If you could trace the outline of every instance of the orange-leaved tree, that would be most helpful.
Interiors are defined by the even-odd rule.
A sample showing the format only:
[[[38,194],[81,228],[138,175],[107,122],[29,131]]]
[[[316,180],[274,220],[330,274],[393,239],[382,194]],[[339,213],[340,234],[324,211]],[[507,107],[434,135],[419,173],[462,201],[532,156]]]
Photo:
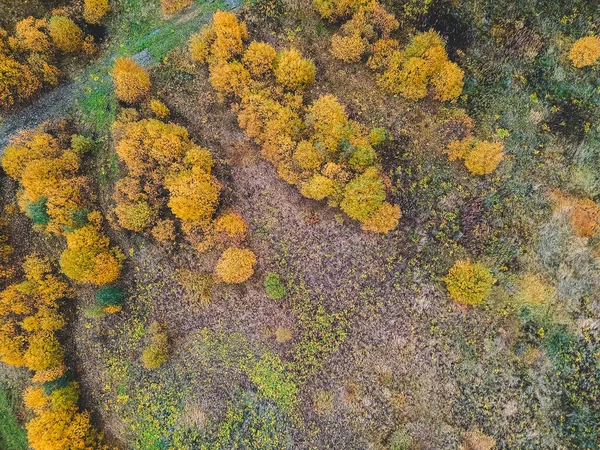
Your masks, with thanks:
[[[141,101],[147,97],[149,93],[151,85],[149,76],[145,69],[138,64],[131,58],[116,58],[111,74],[115,85],[115,91],[118,99],[126,103],[136,103]]]

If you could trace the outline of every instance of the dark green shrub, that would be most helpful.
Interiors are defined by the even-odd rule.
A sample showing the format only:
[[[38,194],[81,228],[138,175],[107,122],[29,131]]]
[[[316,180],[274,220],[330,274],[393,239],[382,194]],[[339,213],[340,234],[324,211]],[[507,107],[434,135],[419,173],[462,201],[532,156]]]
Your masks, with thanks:
[[[274,299],[280,299],[286,296],[286,290],[285,286],[282,282],[279,274],[273,272],[269,272],[265,278],[264,285],[266,292],[268,296]]]
[[[97,305],[104,307],[111,306],[122,306],[124,301],[124,293],[122,289],[114,286],[103,286],[96,294],[96,301]]]
[[[36,201],[31,203],[26,206],[27,214],[32,220],[35,225],[46,225],[50,222],[50,217],[47,212],[47,208],[46,204],[48,199],[44,197],[42,197]]]
[[[75,380],[74,374],[69,370],[63,375],[61,377],[51,381],[44,382],[43,387],[45,395],[49,396],[51,394],[55,391],[59,389],[63,389],[67,387],[70,382]]]

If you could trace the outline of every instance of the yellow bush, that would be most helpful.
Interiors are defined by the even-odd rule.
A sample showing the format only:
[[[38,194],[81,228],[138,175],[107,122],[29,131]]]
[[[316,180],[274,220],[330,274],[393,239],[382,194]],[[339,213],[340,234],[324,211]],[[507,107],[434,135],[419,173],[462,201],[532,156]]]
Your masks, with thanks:
[[[240,97],[244,94],[244,90],[248,88],[251,81],[250,73],[246,69],[243,64],[237,61],[229,62],[221,61],[210,66],[210,71],[209,80],[214,89],[223,95],[234,95]]]
[[[199,62],[204,63],[207,61],[210,53],[210,48],[216,37],[214,29],[211,27],[205,26],[199,32],[192,35],[189,41],[188,48],[192,59]]]
[[[487,298],[495,281],[489,269],[480,264],[472,263],[468,260],[464,261],[457,261],[451,269],[444,280],[446,284],[450,297],[457,302],[468,305],[475,305],[480,303]]]
[[[319,174],[315,174],[308,180],[303,184],[300,191],[303,196],[313,199],[317,200],[321,200],[327,197],[332,194],[335,190],[335,182],[329,178]]]
[[[8,108],[21,101],[27,100],[37,92],[42,87],[41,83],[27,66],[21,64],[14,59],[0,54],[0,91],[0,108]]]
[[[399,93],[404,97],[411,100],[417,100],[423,98],[427,95],[428,79],[430,72],[427,61],[422,58],[413,57],[407,60],[398,74],[396,81],[396,85],[389,89],[390,91]]]
[[[78,51],[82,48],[84,35],[82,30],[69,18],[65,16],[53,16],[49,22],[48,27],[50,35],[56,47],[60,50],[66,53],[73,53]]]
[[[32,17],[29,17],[18,22],[15,26],[15,38],[17,46],[19,49],[46,55],[50,53],[52,45],[45,31],[48,26],[47,20],[41,19],[36,20]]]
[[[213,228],[215,235],[215,239],[219,242],[228,242],[235,245],[241,244],[245,239],[247,231],[247,226],[246,222],[242,217],[242,216],[236,213],[228,213],[219,217],[214,221]]]
[[[38,413],[47,406],[49,402],[49,398],[44,394],[43,388],[36,388],[30,385],[25,391],[23,397],[24,403],[27,408],[31,409],[35,412]]]
[[[170,114],[168,107],[164,103],[157,99],[151,99],[149,106],[152,112],[157,119],[161,120],[167,118]]]
[[[276,80],[283,88],[293,91],[301,91],[309,87],[314,82],[315,76],[315,67],[313,62],[307,59],[304,59],[299,51],[293,48],[280,52],[277,56],[275,62],[275,74]]]
[[[358,62],[366,51],[367,45],[366,41],[359,34],[355,34],[348,36],[343,36],[339,34],[335,34],[331,40],[331,52],[333,57],[348,63],[353,62]]]
[[[193,0],[161,0],[161,5],[163,14],[168,15],[174,14],[183,9],[191,5]]]
[[[312,137],[315,147],[323,149],[328,160],[337,154],[340,141],[346,136],[348,129],[348,118],[344,106],[340,104],[335,96],[329,94],[319,97],[308,109],[308,114],[306,118],[306,124],[310,126],[314,132]]]
[[[387,202],[383,202],[379,208],[368,218],[362,221],[362,228],[364,231],[368,231],[385,234],[393,230],[397,227],[401,214],[400,209],[398,205],[393,205]]]
[[[243,50],[243,41],[247,39],[248,35],[245,23],[239,23],[236,15],[230,12],[218,11],[213,14],[213,26],[215,38],[212,44],[211,51],[212,56],[225,61],[242,54]]]
[[[366,220],[378,210],[386,198],[385,187],[382,179],[375,168],[370,167],[363,173],[358,175],[346,185],[343,199],[340,205],[343,211],[351,217],[356,220],[362,221]]]
[[[119,275],[123,256],[117,248],[110,248],[108,238],[92,225],[87,225],[67,234],[67,247],[60,256],[60,265],[63,273],[74,280],[84,283],[90,283],[98,285],[107,284],[116,280]]]
[[[171,209],[174,215],[185,221],[209,221],[214,213],[218,203],[221,186],[217,180],[200,167],[196,166],[189,170],[184,170],[168,178],[165,182],[165,186],[169,190],[170,196],[168,205]]]
[[[29,369],[34,371],[50,369],[55,366],[62,364],[64,356],[64,349],[53,333],[49,332],[36,332],[28,340],[28,346],[23,356],[23,360],[25,364]]]
[[[243,63],[252,76],[259,78],[264,76],[268,73],[273,70],[276,53],[275,49],[270,45],[266,43],[253,41],[249,45],[243,57]]]
[[[293,155],[294,159],[302,169],[309,170],[318,170],[321,165],[321,159],[318,152],[310,142],[304,140],[299,142]]]
[[[140,66],[131,58],[117,58],[111,74],[115,85],[115,91],[119,100],[129,103],[135,103],[141,101],[148,95],[151,86],[150,79],[145,69]]]
[[[151,225],[156,212],[147,201],[139,201],[134,203],[119,203],[115,208],[115,213],[118,219],[119,224],[124,228],[131,231],[140,232]]]
[[[373,44],[373,51],[367,63],[368,67],[374,70],[386,69],[393,55],[398,53],[401,60],[401,54],[399,53],[399,42],[394,39],[380,39]]]
[[[461,94],[464,84],[464,72],[455,62],[445,61],[442,65],[440,71],[431,79],[432,87],[434,94],[434,99],[442,101],[447,101],[456,98]]]
[[[151,233],[156,240],[160,242],[164,242],[171,241],[175,240],[175,226],[173,221],[169,219],[165,219],[157,221],[156,225],[152,228]]]
[[[498,142],[478,141],[467,154],[464,160],[464,164],[471,173],[478,175],[483,175],[488,174],[494,171],[502,160],[504,156],[504,146],[502,142]]]
[[[592,65],[600,58],[600,37],[596,36],[587,36],[576,41],[570,52],[569,57],[575,68],[580,68]]]
[[[95,448],[102,448],[100,444],[100,440],[96,431],[92,428],[88,412],[82,413],[78,413],[74,408],[70,409],[54,409],[50,408],[44,410],[27,424],[27,435],[29,444],[32,450],[87,450]]]
[[[315,8],[324,19],[336,20],[347,16],[360,7],[368,4],[370,0],[313,0],[313,4]]]
[[[107,13],[110,11],[110,6],[108,0],[84,0],[84,10],[83,15],[84,19],[87,23],[94,24],[99,24]]]
[[[254,266],[256,263],[256,257],[252,250],[240,248],[232,247],[225,250],[218,261],[215,270],[217,278],[226,283],[242,283],[251,277],[254,272]]]

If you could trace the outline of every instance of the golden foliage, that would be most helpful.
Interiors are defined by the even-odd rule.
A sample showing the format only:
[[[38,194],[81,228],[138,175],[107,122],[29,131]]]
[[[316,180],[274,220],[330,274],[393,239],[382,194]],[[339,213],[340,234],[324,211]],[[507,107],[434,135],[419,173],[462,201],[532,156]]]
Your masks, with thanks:
[[[65,16],[52,16],[48,24],[49,32],[55,46],[61,51],[67,53],[73,53],[78,51],[82,48],[84,35],[82,30],[69,18]]]
[[[315,174],[303,184],[300,191],[303,196],[313,199],[317,200],[321,200],[327,197],[332,194],[335,190],[335,182],[329,178],[319,174]]]
[[[240,245],[245,240],[247,231],[247,224],[241,215],[233,212],[230,212],[219,217],[214,221],[213,228],[213,232],[215,236],[215,242],[226,243],[232,245]]]
[[[151,86],[150,79],[145,69],[140,66],[131,58],[117,58],[111,73],[115,86],[115,91],[118,98],[122,101],[128,103],[136,103],[144,99],[148,94]]]
[[[374,70],[378,70],[387,68],[392,56],[398,52],[400,48],[398,40],[386,38],[388,39],[380,39],[375,42],[373,46],[373,51],[367,63],[368,67]]]
[[[230,12],[216,11],[213,16],[213,20],[212,25],[215,37],[211,47],[211,54],[217,58],[225,61],[243,54],[243,41],[247,39],[248,35],[245,23],[240,23],[235,14]]]
[[[343,199],[340,205],[343,211],[355,220],[364,221],[374,214],[379,209],[386,197],[384,184],[382,179],[375,168],[372,167],[367,169],[364,173],[358,175],[346,185]]]
[[[218,181],[201,167],[195,166],[188,170],[183,170],[169,177],[165,181],[165,185],[170,194],[169,205],[174,215],[184,221],[209,221],[214,213],[218,203],[221,186]]]
[[[86,412],[82,413],[78,413],[75,408],[67,409],[56,409],[50,408],[42,411],[26,425],[29,444],[32,450],[88,450],[100,447],[98,434],[91,425],[89,414]]]
[[[171,241],[175,240],[175,225],[173,221],[169,219],[163,219],[156,222],[155,226],[152,228],[151,233],[156,240],[160,242],[164,242]]]
[[[335,34],[331,40],[331,52],[333,57],[348,63],[353,62],[358,62],[366,51],[367,43],[359,34],[353,34],[349,36],[343,36],[339,34]]]
[[[46,54],[50,53],[52,49],[52,45],[46,32],[48,25],[45,19],[34,19],[33,17],[29,17],[18,22],[15,26],[15,45],[18,50]]]
[[[115,208],[115,213],[118,219],[119,225],[126,229],[137,232],[140,232],[151,225],[156,212],[147,201],[141,200],[142,201],[127,203],[118,203]]]
[[[401,214],[400,207],[397,205],[393,205],[387,202],[383,202],[379,208],[369,217],[362,222],[362,228],[364,231],[368,231],[385,234],[393,230],[397,227]]]
[[[254,266],[256,263],[256,256],[251,250],[242,248],[230,247],[224,251],[217,263],[215,270],[216,277],[220,280],[226,283],[241,283],[249,279],[254,272]]]
[[[84,0],[84,7],[83,16],[86,22],[92,24],[99,24],[105,16],[111,9],[108,0]]]
[[[168,107],[164,103],[157,99],[151,99],[149,106],[152,112],[157,119],[161,120],[167,118],[170,114]]]
[[[477,141],[466,156],[464,160],[465,165],[470,172],[476,175],[483,175],[488,174],[494,171],[502,160],[504,156],[504,146],[502,142]]]
[[[303,58],[301,53],[297,50],[293,48],[280,52],[277,56],[275,62],[275,74],[276,80],[282,87],[291,91],[301,91],[306,89],[314,83],[316,67],[312,61]]]
[[[72,232],[67,235],[67,247],[63,252],[60,258],[61,270],[70,278],[83,283],[90,283],[98,285],[107,284],[117,279],[119,275],[123,256],[117,248],[110,248],[108,238],[101,233],[99,229],[92,224],[88,224]]]
[[[28,346],[23,356],[23,362],[29,369],[35,371],[42,370],[46,370],[58,365],[62,364],[64,356],[64,349],[58,340],[52,332],[36,332],[29,337],[28,342]]]
[[[489,269],[478,263],[472,263],[468,260],[464,261],[457,261],[451,269],[444,280],[446,284],[450,297],[457,302],[467,305],[475,305],[480,303],[487,298],[495,281]]]
[[[464,72],[456,63],[449,61],[445,61],[441,66],[439,71],[431,80],[435,100],[446,101],[456,98],[461,94],[464,84]]]
[[[502,142],[478,141],[470,137],[460,140],[453,140],[447,146],[446,151],[451,161],[459,159],[463,160],[466,167],[470,172],[476,175],[485,175],[493,172],[497,167],[504,157],[504,146]]]
[[[600,58],[600,37],[596,36],[586,36],[576,41],[570,51],[569,58],[575,68],[580,68],[592,65]]]
[[[43,388],[36,388],[30,385],[25,391],[23,397],[24,403],[27,408],[32,409],[36,413],[38,413],[47,406],[49,402],[49,398],[44,394]]]
[[[360,7],[368,4],[370,0],[313,0],[313,4],[315,8],[324,19],[336,20],[347,16]]]
[[[161,6],[163,14],[168,15],[174,14],[183,9],[191,5],[193,0],[161,0]]]
[[[229,62],[222,60],[210,66],[210,71],[209,80],[212,86],[222,95],[230,95],[241,96],[250,83],[251,79],[250,72],[238,61]]]
[[[13,106],[16,102],[23,101],[28,99],[41,88],[42,84],[34,75],[30,68],[18,62],[13,57],[5,56],[0,54],[0,108],[7,108]]]
[[[262,77],[264,76],[273,70],[276,53],[275,49],[270,45],[266,43],[253,41],[249,45],[243,56],[243,63],[246,68],[253,77]]]
[[[374,52],[367,65],[375,70],[385,69],[378,77],[378,84],[385,90],[391,93],[400,94],[406,98],[413,100],[424,98],[430,91],[435,99],[442,101],[447,101],[458,97],[462,93],[464,73],[458,65],[448,60],[443,41],[437,32],[432,30],[415,35],[403,51],[399,51],[396,43],[388,39],[378,41],[374,47]]]
[[[201,63],[206,62],[210,52],[210,48],[216,37],[215,30],[211,27],[203,27],[199,32],[192,35],[188,44],[188,49],[192,59]]]
[[[295,161],[302,169],[309,170],[318,170],[322,164],[320,156],[318,152],[315,148],[310,142],[304,140],[299,142],[294,152],[293,157]]]
[[[335,96],[329,94],[319,97],[308,109],[308,114],[306,118],[306,123],[314,130],[313,141],[315,147],[323,149],[328,160],[337,153],[339,142],[347,135],[348,127],[348,118],[344,106],[341,105]]]

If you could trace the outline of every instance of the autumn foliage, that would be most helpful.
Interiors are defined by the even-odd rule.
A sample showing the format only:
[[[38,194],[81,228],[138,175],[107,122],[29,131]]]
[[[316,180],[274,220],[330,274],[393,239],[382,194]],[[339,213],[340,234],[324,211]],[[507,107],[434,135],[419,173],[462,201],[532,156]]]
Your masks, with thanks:
[[[33,255],[27,257],[23,263],[24,281],[7,287],[0,294],[0,356],[5,363],[17,366],[24,366],[35,372],[32,380],[34,384],[25,391],[24,397],[25,405],[33,411],[34,416],[27,425],[27,434],[30,447],[34,450],[95,449],[104,449],[99,433],[92,427],[88,413],[78,411],[79,385],[74,381],[68,381],[66,369],[63,362],[65,352],[55,333],[64,327],[66,323],[60,310],[62,302],[72,294],[68,285],[53,274],[52,264],[46,259]],[[46,385],[52,381],[56,388],[47,389]]]
[[[136,232],[147,232],[158,241],[166,243],[175,239],[180,229],[189,243],[199,252],[204,252],[212,248],[222,249],[241,245],[245,239],[247,230],[246,222],[238,213],[230,212],[219,215],[218,210],[222,185],[213,174],[214,159],[211,151],[195,144],[184,127],[171,123],[166,123],[154,118],[141,118],[137,109],[122,109],[119,119],[113,124],[113,135],[116,153],[127,168],[127,175],[117,182],[113,196],[115,203],[114,211],[119,227]],[[227,45],[237,46],[245,36],[244,28],[231,21],[227,15],[216,14],[220,24],[219,32],[211,33],[211,41],[220,54],[231,55]],[[252,59],[256,71],[262,72],[270,57],[268,48],[258,47]],[[159,100],[152,100],[145,110],[156,117],[168,115],[168,109]],[[220,62],[229,67],[240,62]]]
[[[84,10],[83,15],[86,22],[92,24],[99,24],[107,13],[110,11],[110,6],[108,0],[84,0]]]
[[[191,5],[193,0],[161,0],[161,6],[163,14],[169,15],[177,12]]]
[[[110,248],[108,240],[100,231],[101,217],[98,212],[89,212],[87,208],[90,202],[87,192],[87,180],[79,174],[82,153],[71,148],[63,149],[56,137],[40,129],[20,132],[5,149],[2,166],[8,175],[19,182],[21,188],[16,196],[21,210],[31,217],[38,229],[54,234],[66,236],[67,248],[61,257],[61,267],[66,275],[79,282],[98,284],[109,283],[118,277],[121,263],[121,255],[118,249]],[[72,143],[77,144],[78,139],[71,139]]]
[[[231,247],[224,251],[217,263],[215,270],[216,277],[220,280],[226,283],[242,283],[251,277],[254,272],[254,267],[256,263],[256,256],[251,250],[242,248]]]
[[[385,139],[385,133],[380,130],[368,128],[349,118],[344,106],[331,94],[322,95],[306,108],[303,104],[304,93],[314,82],[316,66],[295,48],[285,49],[277,53],[269,44],[253,41],[244,50],[244,42],[247,38],[246,26],[239,22],[234,14],[218,12],[218,19],[191,38],[189,47],[192,58],[209,66],[211,84],[221,96],[234,100],[240,128],[260,146],[263,157],[274,165],[279,176],[289,183],[297,186],[303,196],[316,200],[326,200],[330,206],[339,206],[351,217],[364,223],[364,230],[385,233],[395,228],[401,215],[398,207],[387,203],[382,206],[387,197],[387,190],[381,174],[377,153],[374,147]],[[386,35],[398,26],[382,9],[372,7],[366,15],[376,21],[376,28]],[[361,21],[357,19],[346,28],[350,36],[355,36],[351,29],[362,29]],[[241,55],[241,61],[233,58]]]
[[[500,142],[480,141],[470,137],[464,139],[451,141],[447,146],[446,151],[451,161],[459,159],[463,160],[466,168],[472,173],[476,175],[484,175],[494,172],[504,157],[504,144]]]
[[[444,280],[446,284],[450,297],[457,302],[467,305],[475,305],[480,303],[488,296],[495,281],[489,269],[482,265],[477,263],[472,263],[468,260],[464,261],[457,261],[451,269]]]
[[[392,39],[390,35],[399,28],[399,23],[394,16],[376,1],[358,0],[314,0],[314,6],[323,18],[334,20],[347,19],[332,38],[331,49],[332,56],[345,62],[359,62],[365,55],[369,55],[367,65],[378,72],[378,83],[382,89],[394,94],[399,94],[410,100],[416,100],[426,97],[429,93],[435,100],[448,101],[456,98],[462,93],[464,73],[456,63],[449,61],[441,37],[433,30],[415,35],[404,49],[400,50],[399,40]]]
[[[118,99],[126,103],[136,103],[141,101],[148,95],[150,88],[150,79],[145,69],[140,66],[131,58],[117,58],[111,74],[115,85],[115,91]]]
[[[586,36],[576,41],[570,51],[569,58],[575,68],[580,68],[593,65],[600,57],[600,37],[596,36]]]
[[[49,33],[56,47],[61,51],[67,53],[73,53],[78,51],[83,47],[84,34],[77,24],[70,18],[65,16],[53,16],[50,20],[48,24]]]

